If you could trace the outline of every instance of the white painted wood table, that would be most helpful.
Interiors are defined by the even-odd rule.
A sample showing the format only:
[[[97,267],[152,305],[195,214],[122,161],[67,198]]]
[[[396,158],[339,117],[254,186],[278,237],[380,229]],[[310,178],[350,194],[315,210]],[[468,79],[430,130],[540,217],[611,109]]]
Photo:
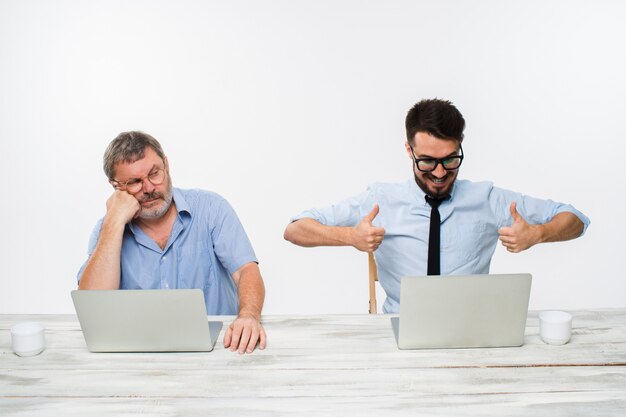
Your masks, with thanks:
[[[574,311],[572,340],[564,346],[548,346],[539,339],[537,314],[531,312],[528,319],[524,346],[516,348],[429,350],[400,351],[396,347],[388,315],[272,316],[263,318],[269,341],[267,350],[241,356],[224,349],[222,344],[223,330],[215,350],[209,353],[89,353],[75,316],[33,315],[0,315],[0,416],[121,416],[134,415],[157,416],[418,416],[626,416],[626,309],[613,310]],[[22,358],[11,352],[9,328],[13,323],[32,320],[42,321],[46,327],[46,350],[36,357]],[[221,317],[227,324],[231,317]]]

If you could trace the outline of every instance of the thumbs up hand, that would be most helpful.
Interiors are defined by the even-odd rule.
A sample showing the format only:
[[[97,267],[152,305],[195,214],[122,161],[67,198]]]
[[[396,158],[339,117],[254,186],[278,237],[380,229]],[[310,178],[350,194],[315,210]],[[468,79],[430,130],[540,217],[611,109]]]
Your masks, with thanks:
[[[525,220],[516,210],[516,203],[512,202],[510,206],[510,212],[513,219],[512,225],[508,227],[503,227],[498,230],[499,235],[499,239],[509,252],[518,253],[531,247],[540,241],[539,225],[530,225]]]
[[[379,206],[375,205],[370,213],[363,217],[359,224],[352,229],[351,238],[351,245],[357,249],[364,252],[373,252],[378,249],[383,239],[384,239],[385,229],[381,227],[375,227],[372,223],[379,212]]]

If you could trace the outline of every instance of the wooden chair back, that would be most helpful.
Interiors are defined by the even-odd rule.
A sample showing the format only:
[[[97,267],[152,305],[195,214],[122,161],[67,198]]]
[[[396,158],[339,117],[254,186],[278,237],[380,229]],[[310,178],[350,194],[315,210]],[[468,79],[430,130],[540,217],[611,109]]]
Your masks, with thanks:
[[[369,314],[377,314],[376,289],[375,285],[378,280],[377,265],[373,253],[369,252],[368,255],[369,282]]]

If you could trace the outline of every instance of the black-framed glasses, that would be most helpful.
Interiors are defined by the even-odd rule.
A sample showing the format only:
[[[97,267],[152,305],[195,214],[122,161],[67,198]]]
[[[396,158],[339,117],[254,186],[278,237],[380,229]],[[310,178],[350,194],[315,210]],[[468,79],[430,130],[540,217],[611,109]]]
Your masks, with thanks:
[[[455,170],[459,168],[464,158],[463,150],[460,144],[460,155],[449,156],[444,158],[416,158],[412,146],[409,144],[414,161],[416,166],[419,171],[424,172],[431,172],[435,170],[440,163],[446,171]]]
[[[125,181],[110,180],[110,182],[116,189],[123,190],[127,191],[133,194],[141,190],[146,179],[152,184],[156,186],[160,185],[164,182],[165,178],[165,168],[155,168],[147,175],[141,178],[136,178]]]

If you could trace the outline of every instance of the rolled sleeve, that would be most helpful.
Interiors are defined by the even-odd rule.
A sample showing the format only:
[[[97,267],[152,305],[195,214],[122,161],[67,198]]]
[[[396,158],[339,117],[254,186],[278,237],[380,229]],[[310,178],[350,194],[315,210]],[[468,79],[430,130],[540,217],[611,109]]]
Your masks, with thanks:
[[[501,189],[494,187],[489,198],[493,209],[496,214],[498,221],[500,227],[511,225],[512,221],[509,208],[512,202],[516,202],[518,212],[529,224],[543,224],[549,222],[556,215],[563,212],[569,212],[577,216],[583,224],[583,230],[580,235],[584,235],[590,223],[589,218],[571,205],[557,202],[547,199],[540,199],[524,195],[523,194]]]
[[[303,218],[311,218],[324,225],[331,226],[353,226],[357,225],[363,216],[363,208],[366,202],[369,198],[369,190],[356,196],[348,198],[330,206],[323,208],[314,208],[306,210],[291,218],[291,222],[299,220]]]
[[[93,229],[89,240],[87,253],[88,257],[87,258],[80,268],[77,274],[77,283],[80,283],[80,280],[88,262],[96,247],[103,224],[104,218],[103,218],[98,221]]]
[[[211,232],[215,253],[226,270],[231,275],[244,265],[251,262],[258,262],[251,243],[239,219],[231,205],[225,199],[220,198],[216,205],[215,218]]]
[[[583,224],[583,230],[579,236],[583,236],[587,229],[590,224],[590,219],[581,212],[572,206],[568,204],[561,204],[559,208],[557,209],[556,214],[563,212],[569,212],[574,214],[580,219]]]

